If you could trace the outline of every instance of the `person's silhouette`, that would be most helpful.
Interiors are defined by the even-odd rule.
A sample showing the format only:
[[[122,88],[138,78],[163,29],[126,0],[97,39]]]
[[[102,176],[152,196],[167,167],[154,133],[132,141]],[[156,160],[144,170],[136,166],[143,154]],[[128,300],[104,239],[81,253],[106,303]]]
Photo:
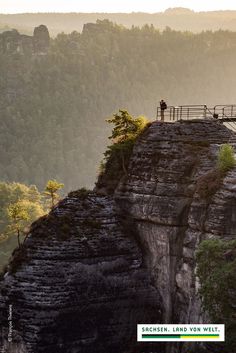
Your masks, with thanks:
[[[162,98],[160,102],[161,116],[161,121],[164,121],[164,112],[167,108],[167,104],[166,103]]]

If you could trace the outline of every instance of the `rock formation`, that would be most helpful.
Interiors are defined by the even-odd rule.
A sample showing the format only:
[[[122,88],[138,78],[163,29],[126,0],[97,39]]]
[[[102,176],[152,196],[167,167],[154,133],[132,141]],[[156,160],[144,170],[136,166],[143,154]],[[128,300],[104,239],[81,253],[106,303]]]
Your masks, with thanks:
[[[4,328],[4,335],[2,343],[5,352],[20,351],[30,353],[51,353],[94,352],[94,346],[97,352],[119,352],[130,344],[135,346],[136,328],[137,323],[144,321],[160,322],[161,315],[160,306],[161,300],[156,289],[151,285],[150,277],[147,271],[142,265],[142,254],[131,232],[126,234],[116,214],[114,200],[110,197],[98,196],[91,194],[85,196],[79,196],[76,192],[67,197],[46,217],[33,224],[31,234],[21,250],[16,251],[10,269],[11,274],[6,276],[1,290],[4,298],[0,305],[1,309],[1,324]],[[5,341],[8,330],[7,322],[9,305],[13,305],[13,344]]]
[[[14,55],[18,54],[19,55],[46,55],[48,51],[49,47],[50,38],[48,30],[45,25],[41,25],[35,28],[33,36],[24,35],[19,33],[18,31],[14,29],[9,31],[6,31],[0,34],[0,54]]]
[[[200,177],[213,170],[216,165],[218,149],[220,145],[226,143],[233,138],[233,133],[223,126],[212,121],[195,121],[190,122],[179,122],[175,124],[164,124],[154,123],[141,137],[134,149],[129,166],[128,177],[120,183],[115,193],[115,198],[120,207],[120,213],[131,219],[135,223],[136,234],[145,255],[144,260],[154,279],[155,286],[160,291],[163,302],[163,322],[170,323],[203,323],[207,318],[201,310],[201,304],[197,294],[198,284],[195,274],[196,269],[195,254],[199,242],[205,239],[216,237],[223,239],[231,239],[236,238],[236,210],[234,206],[236,202],[236,168],[230,172],[219,189],[210,200],[201,197],[195,187]],[[189,347],[168,347],[167,353],[178,352],[199,352],[199,347],[195,348],[192,342]]]
[[[14,105],[16,100],[29,96],[32,85],[28,85],[28,80],[32,80],[31,74],[33,70],[35,63],[46,59],[48,53],[50,41],[49,33],[47,27],[41,24],[40,26],[35,28],[33,36],[30,36],[21,34],[16,30],[6,31],[0,34],[0,53],[3,65],[2,70],[2,80],[0,100],[0,106],[6,107],[6,99],[10,106]]]
[[[46,54],[48,50],[49,46],[50,38],[48,28],[44,25],[40,25],[34,29],[33,41],[34,43],[34,52],[42,55]]]
[[[162,124],[156,121],[140,136],[134,148],[129,164],[128,172],[119,183],[113,195],[106,196],[103,189],[90,193],[72,192],[47,216],[33,224],[29,236],[21,250],[17,249],[1,284],[0,306],[1,310],[0,323],[2,327],[2,343],[6,352],[53,353],[100,353],[115,352],[119,353],[134,352],[177,353],[200,352],[201,347],[190,342],[189,346],[176,344],[168,345],[154,344],[145,346],[136,342],[136,323],[200,323],[208,319],[202,311],[197,292],[199,284],[195,275],[196,268],[195,255],[198,244],[204,239],[215,237],[226,239],[235,238],[236,214],[236,168],[230,172],[212,196],[206,199],[199,194],[198,185],[199,178],[215,168],[219,146],[231,140],[235,134],[218,122],[209,120],[196,120]],[[13,345],[7,342],[8,323],[7,319],[9,304],[13,306]]]

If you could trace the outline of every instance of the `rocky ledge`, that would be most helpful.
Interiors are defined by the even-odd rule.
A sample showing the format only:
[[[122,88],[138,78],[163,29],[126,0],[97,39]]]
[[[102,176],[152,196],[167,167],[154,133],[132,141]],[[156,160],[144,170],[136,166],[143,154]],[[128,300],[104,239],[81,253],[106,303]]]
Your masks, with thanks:
[[[47,216],[33,224],[30,235],[21,250],[16,251],[1,284],[0,306],[1,310],[2,341],[4,352],[57,353],[113,353],[140,352],[171,353],[200,352],[202,348],[191,343],[187,345],[145,345],[136,342],[136,323],[200,323],[208,319],[202,310],[197,291],[199,286],[196,276],[195,253],[199,243],[204,239],[212,238],[231,239],[236,238],[236,168],[229,173],[210,197],[203,197],[200,191],[199,181],[215,168],[219,146],[234,139],[234,133],[216,121],[197,120],[188,122],[164,123],[154,122],[139,138],[132,153],[127,174],[120,182],[113,195],[103,197],[104,190],[86,194],[75,192],[70,194]],[[13,343],[7,342],[9,305],[13,306]]]

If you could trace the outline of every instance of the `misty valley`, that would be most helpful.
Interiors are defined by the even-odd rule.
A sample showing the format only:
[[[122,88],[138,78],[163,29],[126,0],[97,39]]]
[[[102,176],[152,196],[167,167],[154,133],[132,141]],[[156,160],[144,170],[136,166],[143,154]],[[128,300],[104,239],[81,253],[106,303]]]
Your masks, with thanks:
[[[198,13],[183,8],[168,10],[162,15],[123,14],[103,14],[100,20],[93,14],[48,14],[0,15],[0,324],[0,351],[7,353],[236,353],[236,206],[236,122],[236,36],[233,13],[217,13]],[[154,341],[137,342],[137,324],[225,324],[226,341],[220,342],[218,327],[191,328],[187,342],[158,342],[161,336],[151,335]],[[180,338],[188,329],[176,327],[171,338]],[[158,331],[168,338],[168,329],[160,327]],[[73,21],[67,26],[62,24],[65,17]],[[213,25],[219,17],[223,23],[221,27]],[[203,331],[206,341],[198,340]],[[204,115],[196,114],[196,105]],[[33,25],[38,18],[46,20]]]

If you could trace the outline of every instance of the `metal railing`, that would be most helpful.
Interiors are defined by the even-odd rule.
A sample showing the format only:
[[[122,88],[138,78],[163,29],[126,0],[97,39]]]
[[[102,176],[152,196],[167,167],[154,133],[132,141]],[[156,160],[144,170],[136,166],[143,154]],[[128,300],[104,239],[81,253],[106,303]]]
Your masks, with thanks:
[[[184,105],[180,106],[168,106],[166,110],[164,110],[164,119],[168,121],[173,121],[184,120],[195,119],[212,118],[219,119],[223,121],[228,121],[234,119],[236,120],[236,105],[217,105],[212,108],[208,108],[207,105]],[[161,109],[157,106],[157,113],[156,117],[161,119]]]
[[[236,105],[217,105],[212,109],[214,110],[214,114],[216,114],[219,116],[217,117],[223,119],[226,118],[227,119],[231,118],[235,118],[236,116]]]

